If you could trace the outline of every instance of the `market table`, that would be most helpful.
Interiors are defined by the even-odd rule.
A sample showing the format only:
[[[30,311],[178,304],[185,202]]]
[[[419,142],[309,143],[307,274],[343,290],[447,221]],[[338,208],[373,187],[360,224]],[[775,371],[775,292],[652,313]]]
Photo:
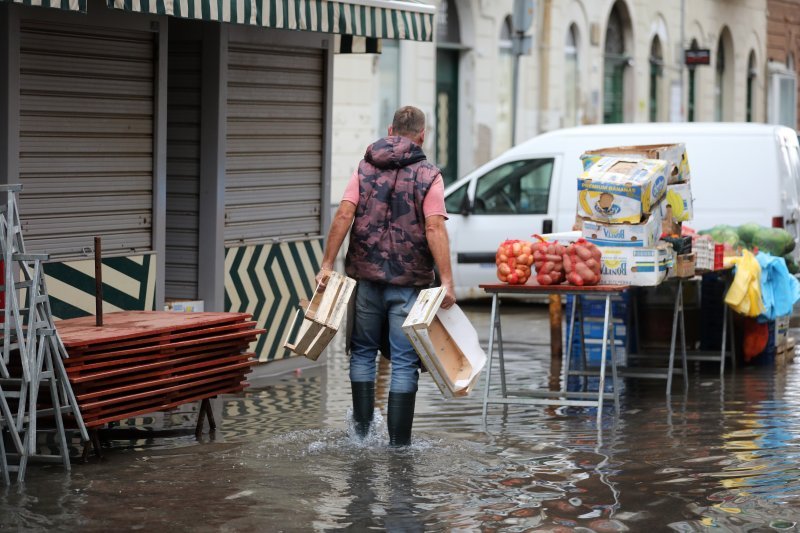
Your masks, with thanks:
[[[735,372],[736,362],[736,352],[733,316],[724,298],[733,280],[733,267],[725,267],[720,269],[700,271],[693,277],[682,278],[681,282],[698,283],[701,287],[707,276],[715,275],[720,277],[723,284],[720,300],[721,320],[721,341],[719,350],[686,350],[686,361],[694,361],[717,362],[719,366],[720,377],[724,375],[727,357],[731,359],[731,367]],[[638,359],[642,360],[653,359],[659,357],[649,352],[643,353],[629,354],[629,359]],[[638,336],[639,330],[639,315],[637,307],[637,299],[633,298],[634,308],[633,315],[634,327]],[[682,314],[684,303],[681,296],[680,306]],[[668,278],[664,283],[679,279],[677,278]],[[673,309],[677,308],[679,302],[675,301]]]
[[[683,377],[684,391],[688,391],[688,378],[686,340],[684,316],[683,285],[684,281],[691,278],[674,277],[670,279],[676,286],[673,304],[673,314],[671,328],[670,348],[667,355],[668,363],[667,367],[647,367],[628,365],[618,373],[623,377],[666,379],[666,395],[670,397],[671,391],[673,374],[680,373]],[[589,369],[584,361],[583,370],[569,371],[571,343],[568,347],[567,358],[565,365],[565,378],[570,375],[593,376],[598,374],[597,369]],[[569,334],[570,340],[572,337],[572,329],[579,305],[573,305],[570,319]],[[628,354],[628,360],[651,358],[661,359],[660,356],[633,354]],[[678,348],[680,347],[682,364],[680,369],[675,369],[675,356]],[[642,286],[634,289],[647,290],[654,287]],[[636,312],[633,319],[636,320]],[[585,355],[585,349],[581,350]],[[580,315],[579,321],[583,319]],[[613,336],[613,326],[611,332]]]
[[[626,285],[602,285],[581,287],[569,285],[557,285],[545,286],[534,283],[523,285],[510,285],[503,283],[480,284],[479,287],[492,296],[492,305],[490,323],[488,360],[486,367],[486,382],[483,405],[483,419],[486,423],[488,404],[555,405],[596,406],[598,427],[600,426],[604,400],[613,399],[618,412],[619,409],[619,393],[618,372],[611,325],[611,296],[622,294],[631,287]],[[540,390],[528,391],[509,397],[506,386],[502,339],[502,333],[500,325],[500,298],[504,295],[579,295],[591,294],[604,297],[605,305],[603,342],[601,352],[601,363],[597,373],[599,379],[598,392],[566,391],[567,374],[565,372],[561,391]],[[497,337],[502,396],[490,396],[491,373],[494,354],[495,330]],[[610,394],[605,392],[606,358],[609,345],[613,390]],[[568,347],[572,340],[572,327],[568,334]],[[564,370],[568,373],[568,364],[564,364]]]

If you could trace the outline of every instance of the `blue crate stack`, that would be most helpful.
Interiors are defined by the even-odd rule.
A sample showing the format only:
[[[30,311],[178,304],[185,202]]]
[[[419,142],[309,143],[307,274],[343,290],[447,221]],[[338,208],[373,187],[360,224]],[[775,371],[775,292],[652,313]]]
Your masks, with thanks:
[[[586,355],[589,366],[599,366],[601,359],[603,328],[603,321],[605,309],[605,298],[591,295],[581,295],[581,306],[584,318],[583,331],[585,338]],[[627,353],[634,346],[633,331],[631,317],[631,295],[626,292],[617,296],[613,296],[611,308],[618,368],[626,366]],[[575,333],[572,346],[570,368],[575,369],[580,368],[582,363],[581,344],[581,328],[576,315]],[[564,312],[565,322],[564,339],[568,338],[569,319],[576,296],[567,295]],[[579,390],[581,386],[581,377],[571,376],[568,381],[568,390]],[[588,389],[597,388],[598,378],[592,376],[588,381]],[[610,372],[608,373],[605,390],[611,392]],[[607,364],[610,363],[610,353],[607,353]]]

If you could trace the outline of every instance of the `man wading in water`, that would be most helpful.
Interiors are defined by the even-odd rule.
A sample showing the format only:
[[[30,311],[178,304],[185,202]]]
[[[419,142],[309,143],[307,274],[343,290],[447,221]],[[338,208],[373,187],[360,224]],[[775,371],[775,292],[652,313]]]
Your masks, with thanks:
[[[358,435],[366,437],[373,417],[377,355],[384,334],[388,339],[391,363],[391,376],[387,422],[391,446],[404,446],[410,444],[416,394],[421,362],[401,328],[421,289],[429,287],[434,283],[434,264],[438,267],[441,281],[447,292],[441,307],[448,308],[455,303],[448,238],[445,225],[444,185],[440,170],[428,162],[421,148],[425,134],[425,115],[415,107],[407,106],[397,110],[387,136],[370,145],[347,186],[329,232],[318,283],[331,268],[348,230],[351,236],[345,262],[346,274],[357,280],[355,316],[351,341],[350,375],[353,400],[353,414]]]

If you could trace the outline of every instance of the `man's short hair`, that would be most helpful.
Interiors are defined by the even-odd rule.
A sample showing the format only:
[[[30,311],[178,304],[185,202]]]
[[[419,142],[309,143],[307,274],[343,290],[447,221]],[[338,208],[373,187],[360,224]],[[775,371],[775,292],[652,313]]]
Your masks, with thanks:
[[[393,135],[414,137],[423,132],[425,128],[425,114],[419,109],[412,106],[404,106],[397,110],[394,115],[392,126]]]

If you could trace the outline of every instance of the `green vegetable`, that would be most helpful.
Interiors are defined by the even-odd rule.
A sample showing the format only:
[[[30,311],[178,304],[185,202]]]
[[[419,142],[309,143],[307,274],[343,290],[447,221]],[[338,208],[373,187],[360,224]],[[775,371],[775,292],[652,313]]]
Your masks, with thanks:
[[[762,227],[758,224],[753,222],[749,222],[738,226],[737,231],[738,235],[741,241],[745,246],[750,247],[752,244],[755,233]]]
[[[784,256],[794,248],[794,239],[790,233],[784,229],[780,228],[761,228],[755,232],[752,243],[753,246],[758,248],[759,250],[777,257]]]
[[[792,254],[786,254],[784,257],[788,271],[792,274],[796,274],[800,271],[800,267],[794,258]]]
[[[739,237],[735,227],[727,225],[718,225],[710,230],[710,235],[714,241],[718,243],[728,244],[735,249],[739,244]]]

